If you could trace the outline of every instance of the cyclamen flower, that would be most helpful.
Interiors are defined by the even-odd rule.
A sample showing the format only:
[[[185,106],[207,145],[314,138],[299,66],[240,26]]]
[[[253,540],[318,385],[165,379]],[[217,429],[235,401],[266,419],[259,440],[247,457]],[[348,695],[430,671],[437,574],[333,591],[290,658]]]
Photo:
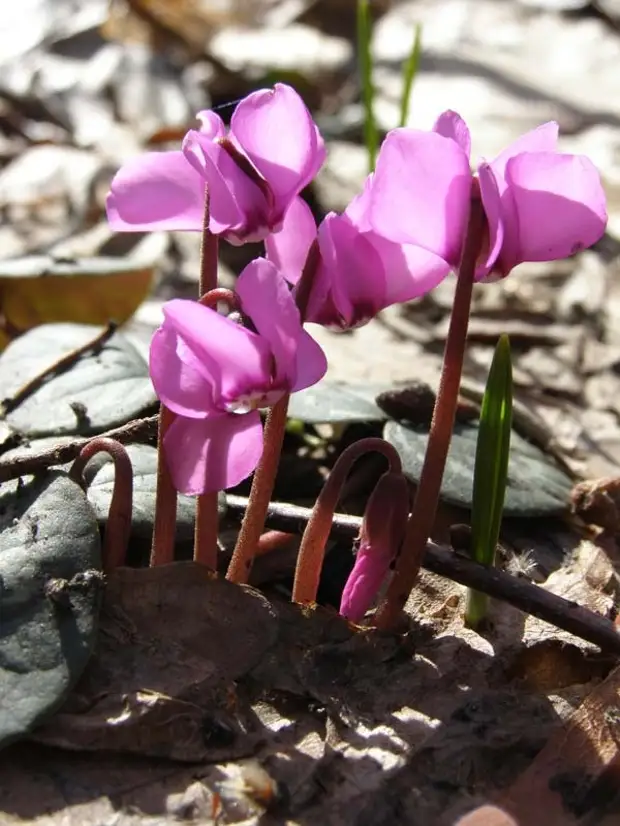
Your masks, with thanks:
[[[403,474],[391,471],[384,474],[379,480],[368,500],[360,533],[360,541],[355,563],[343,590],[340,607],[340,613],[352,622],[359,622],[374,601],[403,540],[409,509],[409,497],[407,481]]]
[[[317,127],[299,95],[288,85],[276,84],[273,89],[254,92],[241,101],[233,113],[229,131],[214,111],[201,111],[197,117],[202,123],[200,130],[190,130],[184,138],[181,150],[148,153],[131,160],[123,166],[113,179],[106,205],[109,223],[116,231],[185,230],[203,230],[205,187],[210,189],[210,231],[235,244],[263,240],[269,233],[278,231],[288,208],[296,196],[315,176],[325,160],[324,144]]]
[[[265,242],[268,257],[291,283],[296,283],[301,275],[310,247],[317,238],[320,251],[318,267],[313,277],[306,317],[308,321],[343,330],[363,325],[388,306],[415,298],[427,292],[439,283],[450,270],[450,264],[421,247],[393,243],[372,230],[367,216],[372,197],[373,179],[369,175],[362,193],[353,200],[342,214],[330,212],[317,228],[310,209],[300,197],[295,200],[286,215],[280,232],[267,238]]]
[[[154,334],[150,351],[150,373],[157,394],[163,403],[177,415],[164,437],[164,450],[175,488],[185,494],[198,494],[235,486],[253,472],[261,455],[263,439],[259,408],[274,405],[285,393],[303,389],[317,382],[326,373],[326,358],[320,347],[302,327],[298,310],[289,289],[273,264],[260,258],[250,263],[238,278],[236,290],[243,314],[250,319],[256,333],[196,302],[180,299],[171,300],[164,307],[164,323]]]
[[[478,169],[479,190],[488,225],[488,241],[476,273],[476,280],[506,276],[512,268],[525,261],[548,261],[563,258],[592,245],[603,235],[607,219],[605,197],[597,170],[587,157],[557,153],[558,125],[551,121],[522,136],[490,163],[482,162]],[[448,111],[439,117],[431,132],[402,128],[391,131],[383,143],[378,156],[369,219],[374,230],[395,243],[419,245],[457,267],[469,215],[472,183],[469,161],[471,142],[468,127],[458,114]]]

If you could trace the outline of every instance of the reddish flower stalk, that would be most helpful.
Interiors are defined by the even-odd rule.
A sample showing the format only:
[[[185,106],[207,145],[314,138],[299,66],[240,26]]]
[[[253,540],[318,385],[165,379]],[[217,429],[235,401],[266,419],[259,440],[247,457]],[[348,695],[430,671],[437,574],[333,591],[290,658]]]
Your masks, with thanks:
[[[217,570],[219,516],[218,511],[218,491],[204,493],[197,496],[196,505],[193,559],[195,562],[203,564],[212,570]],[[199,299],[203,303],[211,307],[210,301],[214,298],[217,305],[217,297],[208,298],[211,292],[217,289],[218,271],[218,237],[209,231],[210,215],[210,195],[208,185],[205,189],[205,197],[200,264]]]
[[[115,465],[114,486],[106,526],[102,554],[103,568],[105,573],[109,573],[116,568],[125,564],[131,528],[133,497],[133,470],[131,461],[125,447],[114,439],[99,437],[93,439],[83,447],[78,457],[74,460],[69,473],[70,477],[85,489],[87,486],[83,477],[83,472],[90,459],[99,452],[107,452],[111,457]]]
[[[287,393],[269,410],[265,424],[263,440],[263,453],[254,474],[247,507],[226,576],[229,581],[247,584],[253,559],[257,552],[274,486],[284,439],[290,393]],[[312,279],[319,263],[318,245],[312,244],[295,295],[295,299],[302,323],[305,317]]]
[[[482,205],[478,197],[473,196],[468,226],[462,254],[440,379],[425,457],[418,487],[400,555],[384,601],[375,615],[375,624],[381,629],[392,629],[397,622],[412,589],[423,559],[427,540],[434,523],[444,471],[453,430],[461,378],[476,265],[484,243],[486,226]]]
[[[175,414],[161,403],[159,418],[157,449],[157,469],[154,524],[153,529],[150,563],[151,567],[171,563],[174,559],[174,552],[176,529],[177,501],[177,492],[173,484],[165,454],[163,443],[166,432],[174,420]]]
[[[354,463],[362,456],[370,452],[378,452],[388,460],[390,471],[397,474],[402,472],[400,457],[393,446],[381,438],[367,438],[358,441],[346,448],[336,462],[316,501],[303,535],[296,566],[292,598],[297,603],[315,603],[325,551],[325,547],[332,525],[333,517],[345,482]]]

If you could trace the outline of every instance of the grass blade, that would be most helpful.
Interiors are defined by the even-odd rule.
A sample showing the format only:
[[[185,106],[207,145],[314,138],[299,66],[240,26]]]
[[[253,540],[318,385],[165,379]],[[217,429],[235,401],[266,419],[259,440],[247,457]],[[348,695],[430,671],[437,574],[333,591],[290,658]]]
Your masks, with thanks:
[[[403,87],[400,110],[399,126],[404,127],[408,120],[411,94],[420,63],[422,46],[422,25],[418,23],[415,27],[414,39],[411,51],[408,58],[405,62],[403,68]]]
[[[364,111],[364,135],[369,161],[369,168],[370,172],[374,171],[378,146],[378,136],[374,113],[374,89],[372,81],[372,67],[371,44],[372,24],[370,16],[369,0],[358,0],[357,11],[357,38],[360,79]]]
[[[503,334],[497,344],[488,377],[482,403],[479,432],[476,449],[472,507],[472,556],[477,562],[489,566],[494,564],[502,517],[507,480],[512,420],[512,370],[509,337]],[[469,590],[465,619],[467,625],[475,628],[487,615],[488,599],[485,595]]]

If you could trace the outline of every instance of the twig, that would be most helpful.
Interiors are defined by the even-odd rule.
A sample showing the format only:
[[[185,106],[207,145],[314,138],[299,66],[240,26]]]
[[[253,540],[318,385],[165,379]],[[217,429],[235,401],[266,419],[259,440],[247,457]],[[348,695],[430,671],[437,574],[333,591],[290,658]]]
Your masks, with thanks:
[[[156,439],[158,415],[134,420],[122,426],[94,436],[86,437],[33,454],[0,460],[0,483],[25,475],[29,475],[41,472],[52,466],[61,465],[74,460],[85,446],[95,439],[106,438],[114,439],[122,444],[137,443],[147,443]]]
[[[177,492],[173,484],[165,453],[163,441],[167,430],[174,420],[175,414],[162,404],[160,409],[158,430],[157,453],[157,472],[155,502],[155,513],[153,529],[150,562],[151,566],[163,565],[174,561],[174,551],[176,532],[177,500]]]
[[[92,351],[97,352],[112,336],[116,332],[117,326],[116,322],[110,321],[105,329],[85,344],[72,350],[44,369],[20,388],[11,396],[4,399],[0,405],[0,418],[3,418],[15,409],[27,398],[37,391],[50,376],[57,375],[70,367],[80,359],[82,355]]]
[[[592,643],[609,652],[620,654],[620,634],[610,620],[527,581],[513,576],[495,568],[487,568],[447,548],[428,542],[422,564],[425,569],[506,602],[523,611]],[[312,510],[288,504],[272,503],[268,510],[266,523],[269,528],[293,533],[302,534]],[[348,515],[335,514],[332,525],[332,535],[353,539],[359,534],[362,518]],[[241,517],[249,501],[244,497],[227,495],[227,507],[229,514]]]

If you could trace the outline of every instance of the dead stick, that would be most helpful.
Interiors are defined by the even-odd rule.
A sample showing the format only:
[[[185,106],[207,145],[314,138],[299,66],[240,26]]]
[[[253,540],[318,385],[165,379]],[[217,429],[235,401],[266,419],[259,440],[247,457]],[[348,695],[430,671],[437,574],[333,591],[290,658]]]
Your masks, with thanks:
[[[483,566],[447,548],[428,542],[422,565],[425,569],[506,602],[523,611],[592,643],[609,652],[620,654],[620,634],[610,620],[527,581],[513,576],[498,569]],[[266,525],[270,528],[302,535],[312,510],[288,504],[272,503],[268,510]],[[361,518],[349,515],[335,514],[331,534],[352,539],[358,535],[361,525]],[[230,515],[240,516],[244,513],[248,498],[227,495],[227,510]]]
[[[157,435],[158,415],[134,420],[122,426],[97,435],[77,439],[71,442],[59,445],[37,453],[0,460],[0,483],[25,475],[35,474],[45,470],[50,467],[67,463],[75,459],[86,445],[95,439],[108,438],[127,444],[134,442],[145,443],[155,439]]]

